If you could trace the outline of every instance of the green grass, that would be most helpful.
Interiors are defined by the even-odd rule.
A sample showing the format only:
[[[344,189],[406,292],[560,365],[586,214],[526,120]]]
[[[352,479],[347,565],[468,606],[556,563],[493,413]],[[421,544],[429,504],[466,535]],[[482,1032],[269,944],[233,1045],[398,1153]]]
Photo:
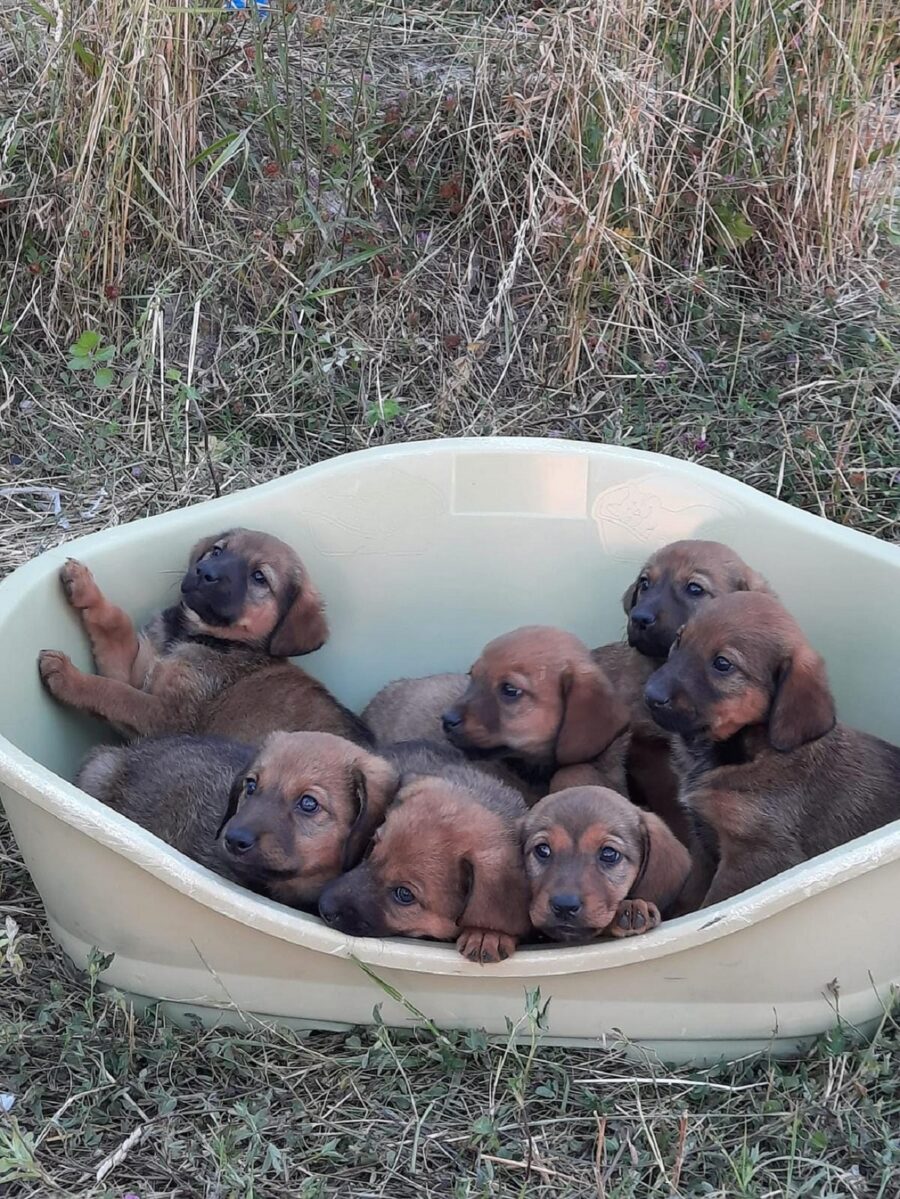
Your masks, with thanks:
[[[152,0],[68,0],[55,5],[0,3],[0,570],[74,535],[232,490],[348,449],[419,437],[524,433],[631,445],[701,462],[808,510],[888,539],[900,535],[900,314],[897,285],[898,24],[895,4],[836,0],[672,0],[587,6],[454,0],[426,5],[354,1],[278,7],[267,25]],[[7,828],[0,828],[0,1090],[17,1096],[0,1125],[0,1193],[13,1199],[66,1196],[250,1199],[325,1196],[541,1196],[895,1199],[900,1192],[900,1036],[892,1015],[869,1046],[841,1028],[802,1060],[674,1072],[609,1051],[565,1051],[544,1046],[533,1018],[532,1048],[487,1044],[477,1035],[396,1034],[378,1025],[351,1035],[173,1030],[154,1014],[138,1016],[64,963]]]
[[[0,2],[0,61],[9,100],[0,119],[0,253],[12,285],[0,301],[0,485],[56,487],[72,531],[121,520],[257,480],[332,453],[390,441],[452,434],[531,433],[636,445],[700,461],[820,514],[894,539],[899,519],[896,382],[900,369],[897,251],[898,19],[890,2],[676,0],[588,9],[559,5],[342,1],[300,9],[289,3],[266,24],[146,0],[66,0],[47,28],[44,7]],[[42,497],[15,496],[12,559],[59,537]]]
[[[47,1199],[54,1195],[117,1199],[130,1192],[144,1199],[285,1199],[289,1196],[414,1197],[538,1196],[565,1199],[694,1196],[746,1199],[804,1195],[817,1199],[894,1199],[900,1185],[900,1025],[889,1015],[869,1045],[839,1027],[804,1058],[783,1063],[759,1059],[707,1070],[671,1070],[627,1059],[621,1050],[565,1050],[540,1044],[540,1001],[523,1002],[522,1044],[489,1043],[478,1033],[395,1032],[377,1023],[353,1034],[179,1030],[150,1013],[138,1017],[121,998],[96,988],[96,970],[77,977],[48,938],[39,903],[10,843],[5,842],[0,895],[8,920],[0,982],[0,1090],[17,1095],[10,1115],[0,1121],[0,1189],[10,1199]]]

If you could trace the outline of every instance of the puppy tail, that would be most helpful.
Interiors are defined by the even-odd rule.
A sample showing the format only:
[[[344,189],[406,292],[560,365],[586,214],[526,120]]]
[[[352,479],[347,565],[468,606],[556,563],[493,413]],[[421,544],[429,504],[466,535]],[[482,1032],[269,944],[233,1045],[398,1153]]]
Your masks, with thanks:
[[[75,780],[76,785],[90,795],[108,804],[115,793],[118,780],[125,761],[126,751],[123,747],[98,746],[88,754],[79,770]]]

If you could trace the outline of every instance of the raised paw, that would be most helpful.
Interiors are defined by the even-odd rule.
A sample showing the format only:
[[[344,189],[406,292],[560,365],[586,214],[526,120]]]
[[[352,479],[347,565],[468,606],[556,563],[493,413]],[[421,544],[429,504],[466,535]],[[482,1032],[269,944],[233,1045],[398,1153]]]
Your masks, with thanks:
[[[74,559],[68,559],[60,571],[60,577],[69,605],[78,610],[83,610],[96,605],[102,600],[102,596],[91,572],[86,566]]]
[[[38,661],[39,673],[44,684],[54,696],[61,696],[66,690],[78,672],[76,668],[67,655],[59,651],[49,650],[44,650],[39,653]]]
[[[516,941],[513,937],[494,931],[475,929],[466,929],[456,941],[458,952],[468,960],[482,965],[506,960],[515,953]]]
[[[657,906],[651,902],[638,899],[626,899],[619,904],[613,921],[607,931],[613,937],[621,938],[641,935],[650,931],[661,923],[661,917]]]

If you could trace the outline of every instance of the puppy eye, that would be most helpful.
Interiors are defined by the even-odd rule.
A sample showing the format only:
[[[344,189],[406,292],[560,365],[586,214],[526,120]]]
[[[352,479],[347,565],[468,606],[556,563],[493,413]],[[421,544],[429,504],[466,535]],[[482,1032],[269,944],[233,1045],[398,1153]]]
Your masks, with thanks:
[[[552,850],[549,844],[541,842],[535,845],[532,851],[533,855],[540,860],[543,861],[549,860],[552,855]]]
[[[718,656],[714,658],[712,665],[714,669],[718,672],[725,674],[731,671],[734,665],[726,658],[722,656]]]
[[[295,807],[305,814],[312,814],[319,810],[320,804],[316,798],[309,794],[305,794],[296,801]]]
[[[217,557],[221,555],[222,551],[222,547],[218,546],[214,546],[210,552],[210,556]]]
[[[254,570],[251,576],[252,581],[261,585],[267,585],[267,580],[265,574],[260,570]]]
[[[404,886],[399,886],[392,890],[391,895],[395,902],[403,906],[409,906],[415,902],[415,897],[410,889]]]
[[[704,588],[698,583],[692,581],[687,584],[685,588],[686,593],[694,597],[702,596],[706,593]]]
[[[646,592],[650,586],[650,581],[648,577],[642,574],[638,581],[637,587],[639,592]]]
[[[257,780],[254,778],[246,778],[244,784],[244,791],[247,796],[253,795],[257,789]]]
[[[605,865],[612,865],[616,864],[621,860],[622,856],[621,852],[610,846],[604,846],[598,852],[598,859]]]
[[[500,694],[504,699],[513,700],[520,698],[523,693],[522,689],[518,688],[507,682],[502,682],[498,689]]]

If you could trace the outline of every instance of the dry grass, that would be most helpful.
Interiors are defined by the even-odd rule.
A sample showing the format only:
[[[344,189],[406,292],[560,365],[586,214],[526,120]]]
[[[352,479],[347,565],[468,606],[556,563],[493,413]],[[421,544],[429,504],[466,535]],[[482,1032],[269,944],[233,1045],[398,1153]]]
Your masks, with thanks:
[[[870,1045],[858,1042],[849,1028],[838,1028],[806,1058],[792,1062],[750,1061],[710,1070],[668,1070],[627,1060],[619,1051],[568,1051],[541,1046],[538,1001],[523,1002],[524,1045],[489,1044],[479,1034],[398,1033],[377,1024],[354,1035],[177,1030],[150,1014],[137,1018],[121,998],[98,991],[95,972],[75,978],[47,937],[39,904],[14,853],[0,854],[0,898],[15,924],[11,942],[0,933],[0,1091],[17,1096],[9,1116],[0,1116],[0,1189],[6,1199],[126,1199],[383,1199],[688,1199],[895,1199],[900,1183],[900,1085],[897,1074],[900,1026],[890,1015]]]
[[[888,538],[900,532],[900,318],[895,287],[900,221],[896,207],[898,15],[889,0],[638,0],[596,4],[335,2],[275,8],[267,23],[149,0],[0,0],[0,255],[9,284],[0,294],[0,564],[5,569],[70,535],[228,491],[341,450],[399,438],[521,432],[632,444],[698,460],[816,512]],[[621,1055],[552,1050],[504,1049],[470,1037],[401,1036],[378,1027],[350,1037],[174,1031],[72,975],[49,939],[38,902],[4,824],[0,854],[0,1089],[18,1097],[0,1127],[0,1188],[13,1199],[65,1196],[275,1199],[322,1196],[683,1196],[890,1199],[900,1193],[896,1022],[890,1018],[870,1048],[841,1028],[805,1060],[671,1074],[653,1066],[639,1076]]]
[[[634,444],[695,458],[815,511],[893,537],[897,527],[896,439],[900,333],[892,257],[900,226],[893,204],[898,136],[897,19],[889,0],[745,0],[741,5],[683,0],[580,6],[358,4],[276,9],[266,24],[142,0],[79,0],[46,8],[8,7],[0,52],[8,113],[0,127],[0,242],[12,285],[0,304],[0,466],[12,482],[58,486],[73,529],[105,485],[96,519],[116,520],[213,489],[243,483],[326,454],[384,440],[461,433],[539,433]],[[100,341],[76,371],[69,347],[87,331]]]

